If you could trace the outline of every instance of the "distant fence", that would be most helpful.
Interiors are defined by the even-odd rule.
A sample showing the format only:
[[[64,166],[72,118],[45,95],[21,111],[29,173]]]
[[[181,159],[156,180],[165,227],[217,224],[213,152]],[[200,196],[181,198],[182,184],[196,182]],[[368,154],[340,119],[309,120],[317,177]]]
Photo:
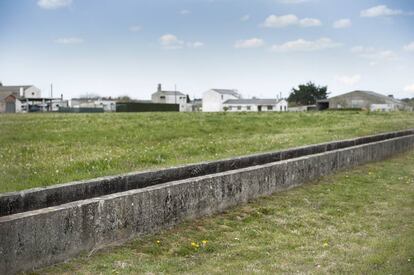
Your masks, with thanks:
[[[58,111],[58,112],[67,113],[103,113],[104,111],[104,109],[102,108],[90,108],[84,107],[78,108],[64,107],[60,107]]]
[[[116,112],[179,112],[179,105],[177,104],[171,104],[151,103],[129,102],[127,103],[117,103],[116,106]]]

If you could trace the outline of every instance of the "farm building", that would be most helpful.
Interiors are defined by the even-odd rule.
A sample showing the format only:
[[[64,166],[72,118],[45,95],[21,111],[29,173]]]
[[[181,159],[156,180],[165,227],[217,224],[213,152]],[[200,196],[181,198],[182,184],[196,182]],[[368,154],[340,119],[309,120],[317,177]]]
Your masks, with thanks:
[[[32,85],[10,86],[5,86],[0,83],[0,113],[13,113],[17,112],[28,111],[30,104],[28,99],[41,99],[41,91],[36,87]]]
[[[387,96],[377,93],[370,91],[361,91],[357,90],[330,98],[326,100],[320,100],[316,103],[319,110],[328,109],[335,109],[358,108],[365,109],[373,111],[384,111],[407,110],[412,109],[405,103],[401,101],[396,99],[391,95]]]
[[[286,100],[282,99],[283,100],[271,99],[258,99],[252,98],[254,99],[230,99],[224,102],[223,105],[224,110],[231,112],[239,112],[243,111],[250,112],[284,112],[288,110],[288,104]]]
[[[102,109],[106,112],[115,112],[116,110],[116,101],[112,99],[108,99],[99,97],[95,97],[91,98],[72,98],[71,101],[71,105],[70,103],[71,108],[89,108],[87,109],[94,108],[98,108]]]
[[[205,112],[220,112],[224,111],[224,103],[228,100],[232,100],[241,99],[241,95],[236,91],[238,90],[222,89],[212,89],[208,91],[207,91],[203,94],[202,103],[202,111]]]
[[[161,84],[158,84],[158,87],[156,92],[152,94],[151,99],[152,103],[171,104],[179,104],[181,113],[183,111],[191,111],[191,107],[187,102],[187,95],[179,91],[168,91],[162,90]]]

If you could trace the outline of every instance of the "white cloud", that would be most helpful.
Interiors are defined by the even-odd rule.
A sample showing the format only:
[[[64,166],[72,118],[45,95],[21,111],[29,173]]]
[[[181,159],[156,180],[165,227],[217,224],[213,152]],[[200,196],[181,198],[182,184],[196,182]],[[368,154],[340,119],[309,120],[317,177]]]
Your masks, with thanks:
[[[187,47],[192,48],[200,48],[204,46],[204,43],[197,41],[195,42],[187,42]]]
[[[405,86],[404,89],[405,92],[409,92],[414,93],[414,82],[413,84]]]
[[[138,32],[142,30],[142,27],[138,25],[133,25],[135,26],[132,26],[128,29],[132,32]]]
[[[163,49],[181,49],[185,47],[192,48],[200,48],[204,46],[204,43],[199,41],[191,42],[185,42],[182,40],[178,39],[176,35],[170,34],[165,34],[159,38],[160,43]]]
[[[181,16],[182,15],[186,15],[191,14],[191,11],[186,9],[184,9],[180,11]]]
[[[250,15],[247,14],[243,16],[239,19],[244,22],[250,20]]]
[[[375,65],[379,63],[379,62],[390,61],[394,60],[398,58],[398,55],[394,52],[390,50],[376,49],[378,48],[372,47],[357,46],[352,48],[351,47],[351,52],[363,58],[370,60],[370,65]]]
[[[262,39],[256,38],[252,38],[250,39],[244,40],[240,40],[235,43],[234,47],[239,49],[252,48],[256,48],[261,47],[264,45],[264,41]]]
[[[281,28],[289,26],[296,25],[303,27],[309,27],[318,26],[322,25],[321,21],[317,19],[313,18],[307,18],[299,19],[296,15],[292,14],[288,14],[288,15],[277,16],[275,15],[271,15],[267,17],[262,25],[263,27],[272,28]]]
[[[414,52],[414,41],[408,44],[403,47],[405,51]]]
[[[39,7],[46,9],[57,9],[66,7],[71,5],[72,4],[72,0],[38,0],[37,4],[38,4]]]
[[[352,26],[352,23],[350,19],[340,19],[336,21],[333,24],[333,28],[339,29],[348,28]]]
[[[319,19],[309,18],[304,18],[299,21],[299,25],[303,27],[308,27],[321,26],[322,24],[320,20]]]
[[[302,39],[299,39],[294,41],[290,41],[283,44],[275,45],[272,46],[271,50],[277,52],[304,52],[317,51],[326,49],[333,48],[340,46],[341,44],[333,41],[329,38],[321,38],[319,39],[314,41],[310,41]]]
[[[55,43],[62,44],[80,44],[84,42],[85,41],[81,38],[75,37],[69,37],[65,38],[59,38],[55,40]]]
[[[263,23],[262,26],[268,28],[282,28],[284,27],[297,25],[303,27],[313,27],[322,25],[321,21],[319,19],[311,18],[307,18],[299,19],[296,15],[292,14],[288,14],[279,16],[272,14],[267,17]]]
[[[183,47],[184,43],[183,41],[178,39],[175,35],[171,34],[165,34],[159,38],[161,45],[164,49],[179,49]]]
[[[273,28],[280,28],[288,26],[297,24],[299,20],[297,16],[292,14],[290,14],[288,15],[279,16],[273,15],[268,16],[263,24],[264,27]]]
[[[339,83],[350,86],[352,86],[361,81],[361,75],[357,74],[355,75],[348,76],[346,75],[339,75],[335,76],[335,80]]]
[[[360,16],[363,17],[374,17],[387,16],[391,16],[403,14],[404,13],[400,10],[394,10],[389,8],[385,5],[378,5],[365,10],[363,10],[360,12]]]

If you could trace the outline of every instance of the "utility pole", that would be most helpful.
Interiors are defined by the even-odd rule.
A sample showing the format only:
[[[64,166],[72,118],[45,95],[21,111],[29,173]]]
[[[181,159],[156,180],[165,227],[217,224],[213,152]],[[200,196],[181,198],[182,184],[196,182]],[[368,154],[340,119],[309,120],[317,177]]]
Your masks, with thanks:
[[[177,91],[176,84],[174,86],[174,94],[175,104],[177,104],[177,100],[176,99],[177,95]]]

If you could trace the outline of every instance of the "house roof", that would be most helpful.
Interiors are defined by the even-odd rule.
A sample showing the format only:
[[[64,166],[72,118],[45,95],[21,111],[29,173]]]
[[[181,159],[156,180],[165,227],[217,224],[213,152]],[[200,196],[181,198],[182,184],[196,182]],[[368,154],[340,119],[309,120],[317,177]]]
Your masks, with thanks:
[[[405,104],[404,102],[394,98],[378,93],[372,91],[368,91],[356,90],[344,94],[329,98],[329,100],[332,99],[345,96],[349,96],[353,94],[360,94],[365,95],[371,97],[375,97],[380,100],[386,102],[391,102],[397,104]]]
[[[13,93],[15,92],[19,93],[20,92],[20,88],[24,88],[22,89],[25,90],[31,87],[32,87],[32,85],[28,85],[14,86],[6,86],[0,85],[0,92],[9,92]]]
[[[214,91],[220,94],[224,94],[233,95],[233,96],[238,97],[240,96],[238,92],[236,90],[226,89],[212,89],[212,91]]]
[[[179,91],[158,91],[155,93],[158,93],[166,95],[171,95],[175,96],[173,95],[185,96],[185,94]]]
[[[225,100],[224,104],[244,104],[261,105],[275,105],[282,101],[283,100],[271,99],[230,99],[226,101]]]

